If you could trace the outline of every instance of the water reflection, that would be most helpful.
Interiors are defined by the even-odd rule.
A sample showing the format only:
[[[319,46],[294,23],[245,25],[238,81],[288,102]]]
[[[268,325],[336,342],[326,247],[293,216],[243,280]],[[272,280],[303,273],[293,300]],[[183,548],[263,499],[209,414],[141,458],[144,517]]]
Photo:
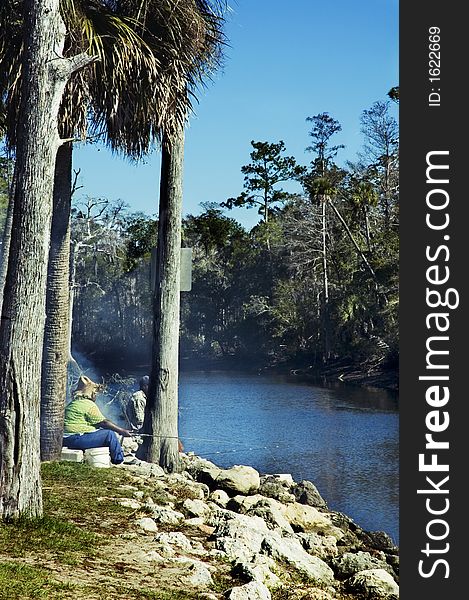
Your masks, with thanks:
[[[186,448],[225,467],[235,464],[250,464],[263,473],[291,473],[295,480],[305,479],[313,481],[332,509],[347,513],[361,526],[369,530],[385,530],[398,544],[398,415],[396,394],[382,390],[352,386],[320,387],[286,381],[280,378],[228,373],[181,373],[180,392],[180,433]]]

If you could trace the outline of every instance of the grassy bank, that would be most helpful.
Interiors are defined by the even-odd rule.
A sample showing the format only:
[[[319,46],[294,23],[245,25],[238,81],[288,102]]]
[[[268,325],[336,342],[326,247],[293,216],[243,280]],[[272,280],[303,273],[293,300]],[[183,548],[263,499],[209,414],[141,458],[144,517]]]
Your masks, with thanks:
[[[65,463],[47,463],[42,466],[44,505],[44,517],[30,521],[24,520],[10,524],[0,524],[0,600],[26,599],[91,600],[180,600],[197,598],[190,591],[177,589],[172,585],[165,586],[158,577],[158,570],[140,569],[133,559],[127,564],[123,556],[129,555],[131,547],[138,543],[133,537],[130,515],[135,511],[116,502],[116,495],[121,499],[134,497],[135,481],[129,473],[120,469],[96,469],[83,464]],[[156,502],[158,491],[147,487],[144,494],[151,494]]]

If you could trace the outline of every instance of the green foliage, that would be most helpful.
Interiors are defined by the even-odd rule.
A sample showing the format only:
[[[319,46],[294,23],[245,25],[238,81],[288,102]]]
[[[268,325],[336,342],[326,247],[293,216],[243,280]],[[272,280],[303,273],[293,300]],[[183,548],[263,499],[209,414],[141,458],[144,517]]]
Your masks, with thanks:
[[[397,133],[385,103],[375,104],[364,115],[365,153],[358,163],[339,168],[333,161],[341,145],[333,144],[333,136],[340,131],[340,124],[325,113],[311,117],[310,149],[316,154],[307,171],[291,157],[284,157],[284,143],[253,142],[252,163],[243,167],[246,189],[236,202],[225,202],[222,206],[257,206],[268,215],[249,231],[224,213],[218,204],[204,203],[200,215],[188,215],[183,222],[183,246],[193,248],[192,290],[181,294],[180,348],[182,360],[211,360],[251,367],[284,364],[294,368],[303,366],[322,368],[327,361],[347,361],[367,370],[385,364],[397,366],[398,348],[398,218],[398,170]],[[76,269],[79,281],[74,336],[76,345],[97,357],[125,357],[126,365],[150,359],[152,316],[149,282],[149,253],[156,236],[156,221],[143,215],[120,214],[121,221],[114,233],[118,248],[115,258],[88,247]],[[285,194],[277,184],[300,176],[304,195]]]
[[[156,247],[157,239],[157,221],[142,214],[137,213],[129,216],[125,226],[126,248],[126,259],[124,267],[125,271],[131,271],[135,269],[141,259],[150,259],[152,248]]]
[[[294,157],[287,157],[282,155],[286,148],[283,141],[276,143],[250,141],[254,149],[250,154],[252,162],[242,167],[241,171],[244,175],[244,191],[236,198],[231,198],[220,205],[227,208],[240,207],[252,208],[257,205],[259,214],[263,216],[263,221],[268,222],[269,213],[278,209],[278,204],[283,203],[292,197],[292,193],[287,193],[281,188],[275,187],[280,183],[299,180],[304,172],[304,168],[298,165]]]
[[[399,103],[399,86],[394,86],[389,90],[388,95],[391,100],[397,103]]]
[[[318,174],[323,175],[326,170],[330,168],[332,160],[337,154],[339,149],[345,148],[344,145],[329,146],[329,142],[331,137],[340,132],[342,128],[339,122],[331,117],[326,113],[322,113],[306,119],[307,122],[313,123],[312,129],[309,134],[313,141],[312,145],[306,148],[307,151],[316,153],[318,162]]]

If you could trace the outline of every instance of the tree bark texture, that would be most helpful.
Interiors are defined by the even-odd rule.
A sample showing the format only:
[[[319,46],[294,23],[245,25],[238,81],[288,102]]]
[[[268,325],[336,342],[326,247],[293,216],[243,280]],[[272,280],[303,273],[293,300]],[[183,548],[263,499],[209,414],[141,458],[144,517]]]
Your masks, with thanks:
[[[55,161],[57,150],[61,142],[58,133],[58,112],[66,81],[73,71],[91,61],[83,56],[67,59],[61,58],[65,35],[65,28],[59,12],[59,0],[24,0],[24,57],[21,99],[17,135],[13,226],[0,328],[0,517],[7,520],[42,515],[42,497],[40,477],[40,384],[45,315],[45,299]]]
[[[46,309],[46,318],[43,353],[41,408],[41,460],[58,460],[61,454],[67,379],[67,365],[69,357],[69,339],[70,297],[69,288],[71,186],[72,168],[72,145],[70,142],[61,146],[57,153],[55,169],[52,223],[47,282]]]
[[[8,263],[8,260],[10,248],[13,221],[14,205],[14,184],[9,191],[9,197],[6,220],[3,233],[2,246],[2,254],[0,266],[0,315],[2,311],[3,299]]]
[[[323,362],[326,362],[330,356],[330,345],[329,322],[329,292],[328,271],[327,248],[327,228],[326,205],[329,200],[327,196],[323,195],[321,198],[321,205],[322,213],[321,217],[322,225],[321,229],[322,241],[323,282],[323,309],[322,313],[323,331]]]
[[[155,437],[145,437],[140,451],[141,457],[150,462],[157,462],[167,471],[177,471],[179,467],[178,436],[178,364],[180,309],[180,262],[184,136],[182,130],[179,136],[173,139],[169,145],[167,138],[163,144],[161,174],[157,254],[156,261],[157,265],[156,282],[153,301],[154,305],[152,363],[150,384],[145,416],[144,431]]]

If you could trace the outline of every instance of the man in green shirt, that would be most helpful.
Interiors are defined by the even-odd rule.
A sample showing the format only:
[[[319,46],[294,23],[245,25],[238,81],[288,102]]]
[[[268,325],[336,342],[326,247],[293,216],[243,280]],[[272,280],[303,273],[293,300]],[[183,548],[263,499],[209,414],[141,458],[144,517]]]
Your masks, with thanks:
[[[83,450],[100,447],[109,447],[111,462],[119,465],[124,459],[124,453],[116,434],[120,434],[124,437],[131,437],[131,432],[120,427],[104,417],[95,402],[100,386],[85,376],[80,376],[72,401],[66,406],[65,413],[64,434],[63,445],[71,449],[78,449]]]

